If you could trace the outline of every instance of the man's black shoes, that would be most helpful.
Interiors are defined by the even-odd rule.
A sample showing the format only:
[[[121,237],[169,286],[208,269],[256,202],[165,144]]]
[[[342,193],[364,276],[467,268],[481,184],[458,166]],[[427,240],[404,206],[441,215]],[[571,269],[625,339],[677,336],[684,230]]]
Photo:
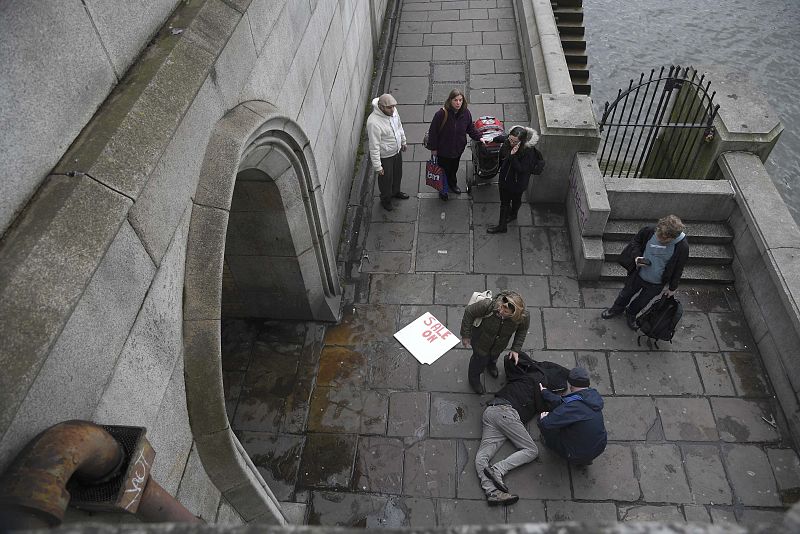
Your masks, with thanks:
[[[454,193],[459,195],[463,192],[461,190],[458,186],[454,186],[450,188],[450,191]]]
[[[601,317],[604,319],[610,319],[619,315],[621,312],[614,311],[610,308],[607,309],[606,309],[601,313]]]
[[[388,211],[392,211],[393,210],[393,206],[390,200],[381,200],[381,205],[384,209]]]
[[[404,200],[409,198],[409,194],[403,192],[399,192],[393,195],[393,197],[399,199]]]
[[[504,493],[508,493],[509,489],[504,482],[501,475],[495,471],[494,466],[488,466],[484,468],[483,472],[493,483],[497,489]]]
[[[633,330],[637,330],[638,326],[636,322],[636,317],[637,316],[626,313],[626,315],[625,313],[627,325]]]
[[[484,386],[481,384],[477,384],[479,385],[471,385],[472,388],[477,394],[482,395],[486,393]]]

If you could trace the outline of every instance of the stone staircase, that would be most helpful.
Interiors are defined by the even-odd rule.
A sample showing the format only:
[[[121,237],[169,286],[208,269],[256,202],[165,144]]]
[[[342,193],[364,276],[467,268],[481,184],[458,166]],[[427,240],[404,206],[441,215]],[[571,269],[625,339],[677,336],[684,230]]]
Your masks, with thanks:
[[[733,233],[726,223],[688,222],[685,229],[690,245],[690,256],[682,277],[682,281],[720,283],[731,283],[735,280],[731,266],[733,258],[733,249],[732,245]],[[604,262],[601,273],[601,279],[610,280],[623,280],[627,273],[617,262],[624,247],[643,226],[654,223],[651,221],[620,220],[609,220],[603,236]]]
[[[575,94],[589,95],[591,91],[587,61],[585,34],[585,30],[583,22],[583,15],[582,0],[555,0],[551,3],[569,71],[570,76]]]

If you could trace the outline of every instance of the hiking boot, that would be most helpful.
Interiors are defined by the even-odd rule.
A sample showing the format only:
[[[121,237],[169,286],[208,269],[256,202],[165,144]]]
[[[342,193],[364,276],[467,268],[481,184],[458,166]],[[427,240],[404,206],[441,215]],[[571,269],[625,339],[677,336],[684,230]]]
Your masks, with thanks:
[[[490,362],[487,366],[487,371],[490,376],[496,379],[499,377],[499,371],[497,367],[496,362]]]
[[[636,323],[636,317],[637,316],[626,313],[626,320],[627,324],[632,330],[636,330],[638,329],[638,325]]]
[[[487,496],[487,499],[489,506],[496,506],[501,505],[506,506],[515,504],[520,498],[516,495],[511,494],[504,492],[499,491]]]
[[[601,317],[604,319],[610,319],[619,315],[621,312],[614,311],[610,308],[607,309],[606,309],[601,313]]]
[[[505,233],[507,232],[507,228],[505,224],[501,225],[493,226],[487,228],[487,233],[492,234],[501,233]]]
[[[482,472],[492,481],[496,488],[502,492],[508,493],[508,488],[504,482],[501,475],[497,471],[494,466],[487,466]]]
[[[388,211],[392,211],[393,210],[393,206],[390,200],[381,200],[381,205],[384,209]]]

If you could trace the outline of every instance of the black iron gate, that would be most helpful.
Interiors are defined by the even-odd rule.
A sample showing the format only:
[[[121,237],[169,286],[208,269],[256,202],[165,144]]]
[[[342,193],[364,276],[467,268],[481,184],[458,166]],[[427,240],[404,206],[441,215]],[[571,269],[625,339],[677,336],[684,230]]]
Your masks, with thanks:
[[[611,103],[606,102],[599,128],[604,139],[599,157],[599,164],[604,176],[655,178],[701,178],[697,163],[703,144],[711,141],[715,134],[713,121],[719,107],[713,103],[715,93],[709,93],[710,81],[704,81],[705,75],[698,76],[696,70],[690,67],[671,66],[666,73],[663,66],[656,76],[656,69],[652,69],[648,78],[642,73],[637,84],[632,79],[626,91],[619,90],[617,98]]]

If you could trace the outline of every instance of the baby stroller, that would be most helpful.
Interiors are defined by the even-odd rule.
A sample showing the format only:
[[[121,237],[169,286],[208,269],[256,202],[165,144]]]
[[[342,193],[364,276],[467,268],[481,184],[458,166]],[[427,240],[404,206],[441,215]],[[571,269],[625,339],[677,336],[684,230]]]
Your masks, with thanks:
[[[493,177],[498,173],[500,165],[499,156],[501,144],[492,142],[493,137],[504,134],[503,122],[492,116],[481,116],[475,121],[474,126],[482,136],[482,139],[489,141],[485,146],[481,141],[472,140],[471,144],[473,167],[473,173],[470,177],[469,172],[466,178],[467,186],[467,192],[470,193],[471,189],[474,185],[479,185],[479,179],[489,179]]]

